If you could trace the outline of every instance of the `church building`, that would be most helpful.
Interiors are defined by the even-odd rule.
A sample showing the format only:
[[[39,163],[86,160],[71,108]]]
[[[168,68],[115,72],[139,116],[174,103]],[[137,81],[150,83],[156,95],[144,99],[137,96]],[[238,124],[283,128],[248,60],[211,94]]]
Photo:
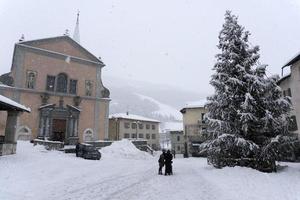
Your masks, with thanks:
[[[21,115],[18,122],[17,135],[18,139],[41,139],[64,142],[66,144],[74,144],[78,142],[92,141],[108,139],[109,113],[109,90],[103,86],[101,75],[102,69],[105,66],[103,62],[80,45],[79,28],[78,16],[73,38],[69,37],[68,34],[61,36],[27,41],[21,40],[15,44],[12,62],[11,71],[5,74],[0,77],[0,94],[8,97],[31,108],[31,113],[26,115]],[[0,114],[0,136],[6,121],[5,113]]]

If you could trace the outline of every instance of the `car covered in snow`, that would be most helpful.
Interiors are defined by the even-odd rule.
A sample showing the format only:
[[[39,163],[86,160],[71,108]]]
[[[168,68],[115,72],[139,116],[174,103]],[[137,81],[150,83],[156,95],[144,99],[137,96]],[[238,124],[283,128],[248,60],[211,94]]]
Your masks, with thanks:
[[[93,145],[89,144],[82,143],[78,143],[75,150],[76,152],[76,157],[81,157],[85,159],[96,160],[100,160],[101,156],[101,154]]]

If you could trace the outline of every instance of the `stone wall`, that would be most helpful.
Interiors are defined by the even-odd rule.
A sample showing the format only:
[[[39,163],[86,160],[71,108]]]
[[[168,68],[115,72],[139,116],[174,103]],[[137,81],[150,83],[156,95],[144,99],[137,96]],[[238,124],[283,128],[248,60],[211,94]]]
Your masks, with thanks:
[[[62,142],[54,141],[49,141],[37,139],[34,139],[33,141],[35,146],[36,145],[41,145],[46,146],[44,147],[48,150],[60,150],[64,148],[64,144]]]
[[[0,156],[7,155],[16,154],[16,151],[17,143],[0,143]]]

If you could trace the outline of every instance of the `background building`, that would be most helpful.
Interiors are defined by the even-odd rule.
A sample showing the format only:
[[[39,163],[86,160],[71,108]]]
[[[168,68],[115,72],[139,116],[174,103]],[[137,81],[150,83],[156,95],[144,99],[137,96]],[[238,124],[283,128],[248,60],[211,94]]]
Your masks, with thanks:
[[[173,151],[174,150],[176,154],[183,154],[185,151],[184,147],[185,143],[185,139],[184,134],[182,130],[171,130],[173,131],[168,131],[168,134],[170,138],[171,143],[171,147]]]
[[[77,42],[67,35],[30,41],[21,41],[15,45],[12,63],[11,72],[0,77],[0,81],[4,84],[0,86],[0,93],[13,99],[31,108],[31,114],[21,116],[19,120],[18,131],[18,137],[25,137],[29,134],[31,139],[38,138],[64,142],[67,144],[73,144],[79,141],[91,141],[109,138],[108,137],[109,90],[102,85],[101,72],[103,67],[105,66],[101,60],[89,52]],[[3,129],[6,119],[6,114],[0,116],[0,129]]]
[[[23,112],[28,112],[32,111],[28,108],[4,96],[0,95],[0,109],[2,115],[4,113],[2,112],[7,112],[7,117],[5,126],[4,135],[0,135],[0,156],[4,155],[15,154],[16,152],[17,142],[16,131],[17,133],[18,119],[19,115]]]
[[[160,148],[159,141],[159,121],[141,116],[127,113],[120,113],[116,114],[110,115],[109,120],[109,139],[112,140],[120,140],[124,138],[128,139],[139,140],[147,140],[148,144],[149,145],[150,145],[152,149],[157,150]]]
[[[207,130],[207,125],[204,117],[208,110],[204,107],[206,100],[201,100],[203,101],[193,103],[186,106],[179,111],[183,114],[183,132],[185,139],[188,144],[189,148],[190,147],[195,143],[201,143],[207,139],[206,128]]]
[[[300,138],[300,136],[298,128],[300,124],[300,87],[299,83],[300,79],[300,54],[299,54],[293,58],[286,64],[282,67],[282,71],[284,68],[289,67],[290,68],[290,72],[281,78],[278,82],[278,84],[281,88],[284,96],[288,96],[291,97],[291,101],[293,108],[291,112],[291,120],[289,128],[289,131]]]

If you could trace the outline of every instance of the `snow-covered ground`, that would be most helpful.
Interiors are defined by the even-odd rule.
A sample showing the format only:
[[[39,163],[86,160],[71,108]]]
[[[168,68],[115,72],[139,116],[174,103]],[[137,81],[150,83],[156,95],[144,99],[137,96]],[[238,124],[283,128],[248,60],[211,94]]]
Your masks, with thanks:
[[[102,150],[102,158],[98,161],[94,161],[77,158],[72,154],[66,154],[61,152],[44,150],[41,146],[33,147],[29,142],[18,142],[18,149],[16,155],[0,157],[0,200],[15,200],[40,199],[44,200],[61,199],[97,199],[106,200],[110,199],[151,200],[170,199],[179,200],[186,199],[194,200],[226,199],[230,200],[241,199],[245,200],[249,199],[293,200],[300,199],[300,164],[294,163],[280,163],[284,168],[277,173],[268,174],[259,172],[252,169],[238,167],[232,168],[216,169],[206,164],[206,159],[200,158],[176,158],[173,164],[174,176],[157,176],[157,156],[153,157],[135,149],[126,140]]]

